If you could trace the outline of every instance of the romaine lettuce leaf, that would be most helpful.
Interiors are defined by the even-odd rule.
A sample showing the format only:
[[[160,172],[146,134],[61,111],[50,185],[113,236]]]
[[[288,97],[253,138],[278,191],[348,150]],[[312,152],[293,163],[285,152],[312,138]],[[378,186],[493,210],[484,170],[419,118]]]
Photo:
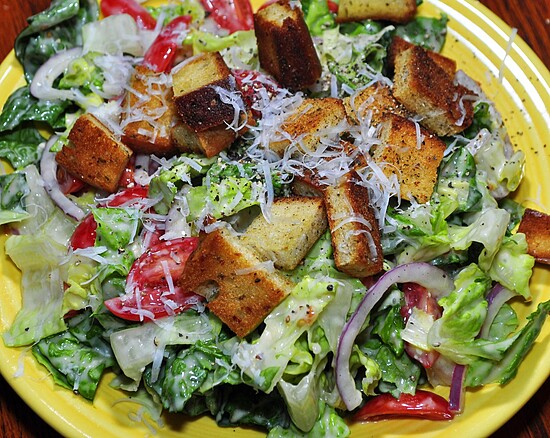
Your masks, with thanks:
[[[12,222],[16,222],[29,217],[29,213],[26,211],[25,198],[30,191],[24,174],[17,172],[5,175],[0,175],[0,225]]]

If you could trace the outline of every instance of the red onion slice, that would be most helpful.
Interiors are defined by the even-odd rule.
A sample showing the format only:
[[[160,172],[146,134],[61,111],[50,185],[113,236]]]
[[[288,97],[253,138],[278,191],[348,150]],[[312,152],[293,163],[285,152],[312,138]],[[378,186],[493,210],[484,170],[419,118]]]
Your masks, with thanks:
[[[39,99],[50,100],[75,100],[77,96],[72,90],[65,90],[55,89],[53,86],[54,81],[62,74],[72,61],[82,56],[82,47],[76,47],[71,49],[61,52],[48,59],[36,72],[30,85],[30,91],[33,96]]]
[[[66,196],[61,190],[57,178],[57,164],[55,160],[55,154],[49,150],[58,137],[56,136],[52,136],[48,141],[42,154],[40,162],[40,173],[44,182],[44,187],[51,198],[58,207],[64,211],[64,213],[80,221],[84,218],[85,212]]]
[[[454,413],[460,413],[463,411],[465,390],[464,383],[466,372],[467,367],[464,365],[456,365],[454,368],[450,390],[449,401],[449,410]]]
[[[517,294],[497,283],[492,289],[487,296],[488,305],[486,317],[480,331],[479,336],[481,338],[488,339],[490,328],[495,318],[503,304],[504,304]]]
[[[417,283],[429,290],[435,298],[443,297],[454,289],[454,282],[446,272],[427,263],[414,262],[398,266],[388,271],[369,289],[354,313],[344,326],[343,331],[338,344],[335,369],[336,373],[336,384],[339,393],[348,410],[352,410],[359,406],[362,400],[361,392],[355,387],[355,383],[349,369],[349,362],[354,342],[371,310],[393,284],[409,282]]]

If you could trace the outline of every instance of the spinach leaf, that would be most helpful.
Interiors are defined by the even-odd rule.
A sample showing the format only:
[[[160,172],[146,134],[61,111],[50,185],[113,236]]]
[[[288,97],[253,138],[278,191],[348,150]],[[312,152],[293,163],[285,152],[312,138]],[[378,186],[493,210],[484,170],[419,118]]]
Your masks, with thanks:
[[[0,158],[7,159],[15,169],[20,169],[30,164],[37,162],[40,157],[40,153],[38,149],[39,144],[45,140],[41,135],[37,129],[29,127],[25,127],[15,131],[8,131],[0,133]]]
[[[93,0],[53,0],[49,8],[42,12],[33,16],[28,19],[29,25],[20,33],[16,39],[14,48],[16,57],[23,66],[26,80],[30,83],[34,75],[40,66],[52,56],[61,51],[66,50],[81,44],[81,30],[84,24],[98,19],[99,13],[97,2]]]
[[[0,115],[0,132],[12,130],[19,127],[25,122],[44,122],[54,129],[61,129],[65,128],[65,122],[64,113],[71,103],[58,101],[57,102],[45,101],[40,101],[31,95],[29,86],[25,86],[18,89],[11,94],[6,102]]]

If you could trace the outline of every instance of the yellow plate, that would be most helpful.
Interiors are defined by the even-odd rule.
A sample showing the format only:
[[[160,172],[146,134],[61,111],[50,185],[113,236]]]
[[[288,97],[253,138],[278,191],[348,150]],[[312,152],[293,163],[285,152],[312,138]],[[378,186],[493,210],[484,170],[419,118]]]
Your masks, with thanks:
[[[444,53],[457,60],[458,66],[482,83],[483,89],[496,104],[502,114],[514,145],[524,150],[527,156],[526,176],[514,199],[550,213],[549,153],[545,149],[549,138],[550,118],[547,105],[550,100],[550,73],[527,45],[517,37],[509,44],[511,29],[478,2],[473,0],[427,0],[420,10],[423,15],[436,15],[441,11],[450,16],[449,33]],[[106,375],[103,379],[96,398],[92,404],[62,388],[55,386],[45,370],[34,361],[31,353],[23,349],[7,349],[0,340],[0,372],[29,406],[64,436],[107,437],[144,437],[153,435],[147,426],[130,418],[139,408],[133,403],[118,403],[124,396],[108,386],[113,375]],[[451,422],[434,422],[415,420],[397,420],[352,425],[352,436],[406,436],[411,437],[488,436],[511,418],[545,381],[550,373],[550,324],[546,323],[538,340],[520,368],[517,377],[505,387],[494,385],[467,393],[464,413]],[[157,436],[164,437],[188,436],[193,437],[216,436],[263,436],[262,432],[246,428],[232,429],[218,428],[210,418],[191,419],[181,416],[163,416],[165,425],[157,431]],[[20,307],[19,272],[0,252],[0,332],[6,331]],[[23,84],[22,73],[12,51],[0,67],[0,106],[15,88]],[[537,266],[531,283],[533,302],[530,306],[520,305],[517,309],[520,316],[524,317],[536,307],[536,303],[550,299],[550,270]],[[15,378],[16,373],[22,370],[24,375]],[[448,395],[447,389],[441,389],[441,394]],[[0,243],[3,250],[4,236]]]

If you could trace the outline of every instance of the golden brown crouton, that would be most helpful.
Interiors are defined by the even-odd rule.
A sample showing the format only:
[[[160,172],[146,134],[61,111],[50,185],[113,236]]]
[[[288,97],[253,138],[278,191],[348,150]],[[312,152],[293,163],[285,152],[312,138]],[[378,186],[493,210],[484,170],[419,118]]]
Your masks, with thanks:
[[[233,105],[223,102],[219,91],[223,89],[225,93],[232,93],[237,96],[236,82],[221,55],[217,52],[208,52],[196,56],[185,62],[183,66],[175,71],[172,76],[174,99],[177,111],[183,123],[196,132],[200,132],[232,122],[235,114],[235,109]]]
[[[387,61],[389,69],[393,72],[395,63],[395,58],[397,54],[414,46],[415,45],[398,36],[394,36],[389,47]],[[457,68],[456,61],[433,51],[427,50],[428,56],[453,79]]]
[[[368,19],[379,20],[385,20],[395,22],[404,23],[410,21],[416,13],[417,6],[415,0],[340,0],[336,19],[337,22],[360,21]]]
[[[251,247],[241,242],[237,235],[225,228],[218,228],[212,232],[201,236],[198,247],[189,258],[178,284],[185,290],[193,291],[205,296],[208,301],[207,307],[215,314],[234,332],[240,337],[244,337],[260,324],[265,318],[292,290],[294,284],[279,272],[268,268]]]
[[[183,123],[180,123],[172,128],[171,133],[172,138],[178,149],[184,152],[189,152],[203,154],[207,157],[211,157],[216,155],[231,145],[236,138],[237,133],[226,125],[222,125],[199,132],[195,132]]]
[[[327,221],[322,198],[296,197],[276,198],[270,209],[270,217],[268,222],[263,214],[256,217],[241,237],[242,242],[254,248],[259,255],[265,260],[272,260],[277,268],[285,270],[292,270],[300,263],[310,250],[313,245],[327,229]]]
[[[279,155],[283,156],[287,147],[291,144],[291,139],[295,140],[299,152],[315,151],[318,147],[321,138],[330,135],[336,137],[335,133],[331,131],[346,119],[346,112],[341,99],[333,98],[312,98],[304,100],[302,104],[286,119],[280,129],[288,135],[283,139],[270,142],[270,148]]]
[[[424,129],[418,126],[412,121],[394,114],[389,114],[386,122],[382,124],[380,136],[383,143],[374,150],[373,159],[379,164],[383,164],[383,171],[387,176],[396,173],[400,184],[400,192],[403,199],[411,200],[412,196],[418,203],[426,203],[430,198],[437,180],[438,168],[447,145],[441,139]]]
[[[176,150],[171,138],[170,132],[176,120],[176,110],[172,100],[173,96],[172,90],[166,80],[167,76],[156,73],[144,66],[137,65],[130,81],[129,88],[122,103],[123,113],[121,124],[123,130],[122,141],[131,148],[135,153],[154,154],[158,156],[168,156],[174,154]]]
[[[452,78],[437,64],[433,61],[425,50],[419,46],[413,46],[399,53],[395,56],[395,71],[392,91],[395,98],[399,101],[412,113],[421,117],[420,123],[424,126],[440,136],[452,135],[460,132],[471,125],[473,118],[473,102],[467,97],[473,93],[460,85],[455,85]]]
[[[526,208],[517,232],[525,234],[528,246],[528,253],[537,259],[535,261],[546,264],[550,264],[550,215],[532,209]]]
[[[254,16],[254,26],[257,42],[260,65],[278,81],[281,85],[294,91],[300,90],[312,85],[320,78],[322,70],[321,65],[310,34],[303,17],[303,13],[299,7],[292,5],[289,1],[281,0],[259,10]]]
[[[119,181],[132,154],[132,150],[116,139],[110,131],[94,116],[90,114],[84,114],[79,117],[74,124],[68,136],[69,141],[56,155],[56,162],[71,174],[94,187],[110,192],[116,191],[119,186]]]
[[[349,120],[353,123],[358,124],[362,120],[369,118],[372,125],[376,125],[383,121],[387,113],[394,113],[405,117],[409,117],[409,112],[393,96],[390,87],[382,83],[378,82],[368,87],[363,89],[343,99],[344,106]]]
[[[355,171],[346,174],[336,186],[327,186],[324,192],[324,197],[334,253],[334,259],[337,269],[352,276],[360,278],[371,276],[381,271],[383,266],[383,255],[380,243],[380,234],[377,221],[369,204],[368,188],[356,183],[361,180]]]

